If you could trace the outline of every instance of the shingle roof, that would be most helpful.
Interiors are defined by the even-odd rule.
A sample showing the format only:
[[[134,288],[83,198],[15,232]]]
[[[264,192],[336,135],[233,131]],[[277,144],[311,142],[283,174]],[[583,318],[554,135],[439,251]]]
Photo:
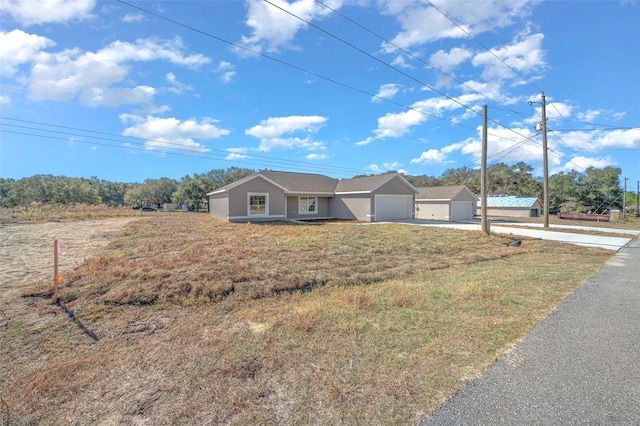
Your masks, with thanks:
[[[523,197],[507,196],[505,197],[487,197],[487,207],[532,207],[539,199],[535,197]],[[480,200],[479,203],[480,206]]]
[[[418,193],[416,196],[416,199],[428,199],[451,200],[458,194],[467,187],[463,185],[452,185],[450,186],[428,187],[417,187]]]
[[[337,184],[335,191],[337,193],[364,192],[372,191],[399,175],[398,173],[388,173],[381,175],[367,176],[341,180]]]
[[[297,173],[273,171],[261,171],[260,174],[281,186],[290,192],[297,193],[333,193],[337,184],[338,180],[330,177],[318,174]]]
[[[285,172],[265,170],[212,191],[207,195],[225,192],[229,189],[261,176],[271,181],[284,189],[287,193],[300,194],[306,193],[313,194],[326,194],[360,192],[371,192],[392,179],[400,175],[397,173],[389,173],[382,175],[360,177],[342,180],[335,179],[324,175],[318,174]],[[403,179],[406,184],[413,188],[410,184]]]

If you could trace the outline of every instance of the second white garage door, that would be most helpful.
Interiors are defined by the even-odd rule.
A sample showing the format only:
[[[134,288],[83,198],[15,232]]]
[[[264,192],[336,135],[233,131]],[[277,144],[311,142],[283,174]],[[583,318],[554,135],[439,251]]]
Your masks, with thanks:
[[[413,210],[413,197],[410,195],[375,195],[374,201],[375,217],[376,222],[388,220],[401,219],[407,219],[412,218]]]
[[[451,202],[451,214],[450,221],[464,221],[473,219],[473,206],[471,202]]]

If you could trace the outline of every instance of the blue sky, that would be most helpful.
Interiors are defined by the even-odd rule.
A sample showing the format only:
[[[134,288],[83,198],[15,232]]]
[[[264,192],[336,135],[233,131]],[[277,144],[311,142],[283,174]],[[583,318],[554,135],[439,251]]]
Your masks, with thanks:
[[[412,175],[441,175],[447,168],[480,167],[482,106],[488,105],[489,163],[523,161],[533,166],[537,176],[542,176],[542,136],[536,133],[536,123],[541,121],[541,92],[546,93],[550,173],[617,165],[633,190],[640,179],[640,5],[638,1],[424,0],[174,1],[129,2],[84,0],[41,0],[37,9],[31,1],[0,0],[2,11],[0,34],[0,177],[19,178],[41,173],[131,182],[163,177],[175,178],[219,168],[239,167],[320,173],[339,178],[396,170]]]

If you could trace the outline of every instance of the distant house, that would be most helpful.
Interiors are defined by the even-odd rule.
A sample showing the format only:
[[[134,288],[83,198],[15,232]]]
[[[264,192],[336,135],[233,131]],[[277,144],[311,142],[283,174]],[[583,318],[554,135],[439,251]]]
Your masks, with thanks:
[[[414,198],[417,191],[401,174],[394,173],[341,180],[318,174],[297,173],[274,171],[262,171],[208,193],[210,214],[220,219],[235,222],[244,221],[296,220],[313,219],[345,219],[377,222],[395,219],[413,218]]]
[[[487,216],[502,216],[525,217],[541,217],[542,204],[538,198],[534,197],[499,196],[498,196],[487,197]],[[477,214],[481,214],[481,203],[479,200],[477,208]]]
[[[446,221],[463,221],[473,219],[477,205],[477,198],[465,185],[457,185],[453,186],[429,187],[417,187],[418,193],[415,200],[415,219],[426,219]]]

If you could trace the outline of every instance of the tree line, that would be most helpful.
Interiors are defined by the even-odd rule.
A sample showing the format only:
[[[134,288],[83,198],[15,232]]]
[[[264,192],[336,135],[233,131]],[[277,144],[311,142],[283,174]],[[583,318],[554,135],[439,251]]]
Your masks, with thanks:
[[[187,175],[178,180],[168,178],[148,179],[141,183],[110,182],[96,177],[86,178],[74,178],[63,176],[37,175],[17,180],[0,178],[0,206],[5,207],[27,206],[33,203],[62,204],[82,204],[133,207],[149,206],[160,207],[167,203],[187,206],[189,210],[198,210],[206,198],[206,193],[255,173],[253,169],[232,167],[227,169],[215,169],[203,174]],[[552,175],[549,179],[550,212],[604,213],[612,209],[621,209],[623,204],[623,190],[620,186],[621,169],[614,167],[596,168],[590,167],[582,173],[573,170]],[[533,168],[523,161],[512,165],[497,163],[487,168],[488,193],[542,198],[542,180],[532,176]],[[408,181],[416,187],[458,185],[465,185],[476,194],[480,194],[480,170],[463,167],[448,169],[438,177],[425,175],[405,176]],[[633,207],[637,201],[636,194],[630,191],[626,195],[627,206]]]
[[[603,168],[588,167],[583,173],[573,170],[566,172],[560,172],[549,177],[549,212],[555,214],[559,212],[591,213],[605,213],[613,209],[622,209],[623,203],[623,196],[627,196],[627,206],[631,207],[637,200],[636,195],[632,192],[623,193],[620,183],[621,168],[608,166]],[[543,180],[533,177],[533,167],[523,162],[519,162],[510,166],[504,163],[496,163],[487,168],[487,193],[513,195],[521,197],[536,197],[543,201]],[[456,185],[465,184],[474,194],[480,194],[480,170],[463,167],[455,169],[448,169],[438,178],[431,176],[415,176],[406,178],[415,186],[433,186]]]

